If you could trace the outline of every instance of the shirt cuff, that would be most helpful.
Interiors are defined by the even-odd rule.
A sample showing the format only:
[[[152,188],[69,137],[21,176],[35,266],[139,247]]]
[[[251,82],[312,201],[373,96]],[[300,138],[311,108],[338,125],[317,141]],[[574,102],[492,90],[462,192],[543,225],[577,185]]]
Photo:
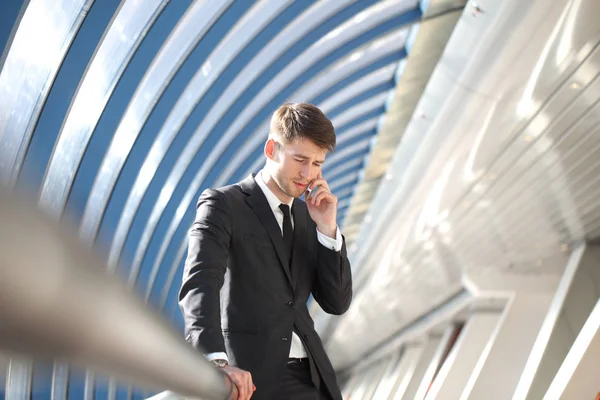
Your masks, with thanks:
[[[206,359],[209,361],[217,360],[218,359],[225,360],[228,362],[229,362],[227,354],[223,352],[217,352],[213,353],[210,353],[205,355]]]
[[[327,236],[322,233],[317,229],[317,234],[319,242],[324,246],[334,251],[338,252],[341,250],[343,243],[342,236],[340,230],[338,226],[336,226],[336,238],[334,239]]]

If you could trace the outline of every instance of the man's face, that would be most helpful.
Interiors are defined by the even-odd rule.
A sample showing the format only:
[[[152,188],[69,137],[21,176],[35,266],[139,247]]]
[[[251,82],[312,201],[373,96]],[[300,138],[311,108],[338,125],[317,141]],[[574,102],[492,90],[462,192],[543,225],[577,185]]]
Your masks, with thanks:
[[[322,165],[325,160],[327,150],[318,146],[308,139],[303,138],[286,144],[280,142],[275,145],[274,156],[271,160],[269,172],[279,188],[285,195],[296,198],[301,196],[307,188],[308,184],[318,176],[321,171]]]

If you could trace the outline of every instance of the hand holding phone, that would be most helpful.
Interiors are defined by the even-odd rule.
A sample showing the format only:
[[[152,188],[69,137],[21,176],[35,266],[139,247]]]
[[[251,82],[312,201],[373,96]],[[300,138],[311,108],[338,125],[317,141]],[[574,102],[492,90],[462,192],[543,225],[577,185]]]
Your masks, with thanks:
[[[309,184],[307,188],[307,192],[306,197],[307,199],[311,197],[313,197],[312,196],[314,192],[315,194],[319,187],[319,185],[315,185],[315,186],[311,188],[314,182],[314,180],[312,180]]]
[[[317,225],[318,230],[322,233],[330,237],[335,237],[335,234],[337,225],[336,221],[337,215],[337,197],[331,193],[327,181],[323,179],[320,172],[317,177],[310,182],[305,192],[305,199],[310,216]]]

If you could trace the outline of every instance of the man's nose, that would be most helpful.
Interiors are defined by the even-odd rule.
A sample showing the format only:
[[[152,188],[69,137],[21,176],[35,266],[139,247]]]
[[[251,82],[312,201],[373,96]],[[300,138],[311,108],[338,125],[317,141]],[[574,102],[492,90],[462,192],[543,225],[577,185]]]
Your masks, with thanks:
[[[311,165],[312,166],[307,167],[306,172],[305,170],[305,175],[308,179],[309,180],[315,180],[318,175],[320,167]]]
[[[301,176],[302,178],[306,178],[311,176],[311,167],[309,166],[303,166],[300,171]]]

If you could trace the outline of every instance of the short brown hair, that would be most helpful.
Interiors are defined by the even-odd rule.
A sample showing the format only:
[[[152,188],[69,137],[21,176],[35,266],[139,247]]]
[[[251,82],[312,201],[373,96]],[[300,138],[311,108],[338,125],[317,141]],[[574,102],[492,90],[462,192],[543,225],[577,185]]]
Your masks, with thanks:
[[[270,134],[278,134],[288,142],[303,138],[307,138],[320,147],[329,151],[335,150],[336,140],[335,131],[332,123],[319,108],[311,104],[305,103],[285,103],[276,110],[271,119]]]

